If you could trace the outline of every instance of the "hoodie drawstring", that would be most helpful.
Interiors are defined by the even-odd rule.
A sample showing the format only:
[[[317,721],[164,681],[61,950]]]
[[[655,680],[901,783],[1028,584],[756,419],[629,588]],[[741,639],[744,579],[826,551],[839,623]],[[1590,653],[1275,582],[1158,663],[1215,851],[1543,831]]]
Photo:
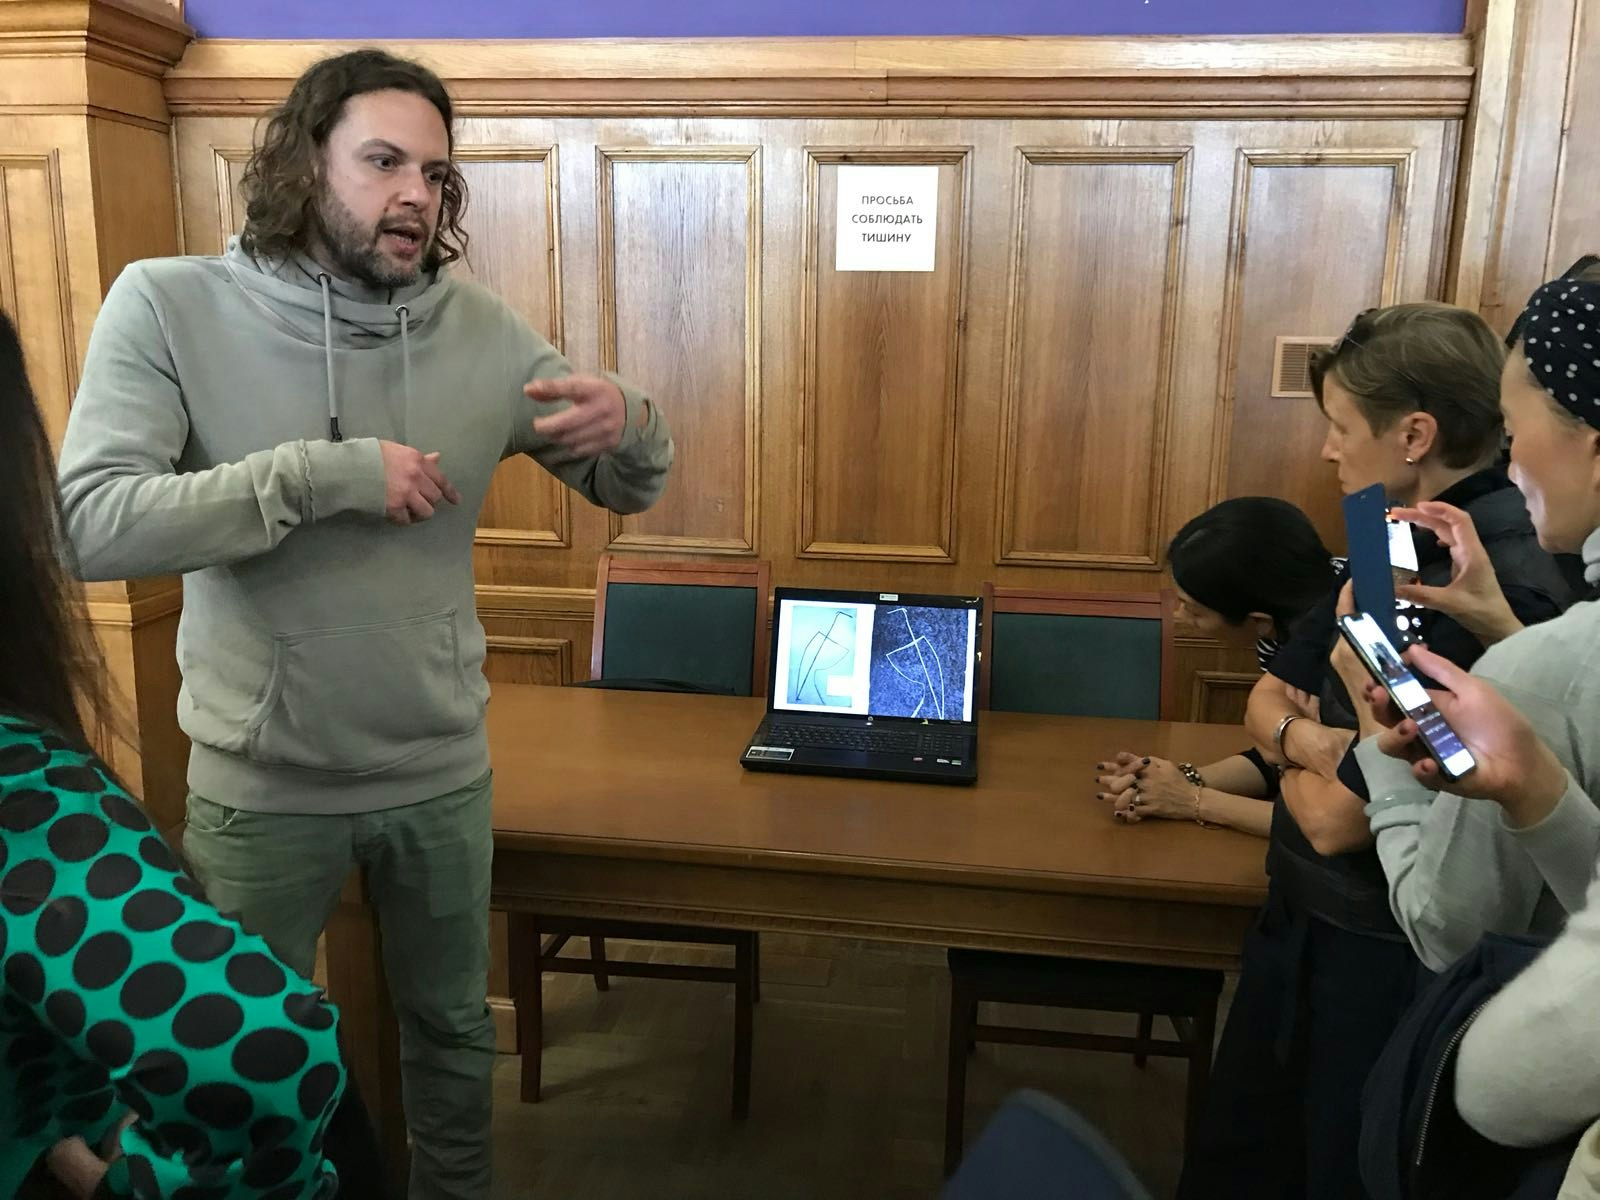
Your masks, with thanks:
[[[336,392],[332,340],[332,327],[330,277],[326,272],[319,272],[317,278],[321,289],[323,306],[327,398],[329,417],[330,439],[336,443],[342,441]]]
[[[324,327],[324,345],[330,438],[334,442],[342,442],[335,379],[332,339],[332,325],[330,277],[325,271],[317,275],[322,295]],[[403,367],[403,388],[407,411],[411,400],[411,367],[409,345],[409,308],[403,304],[396,307],[395,312],[400,321]]]
[[[403,393],[407,411],[409,415],[411,398],[411,367],[409,349],[409,334],[408,330],[409,308],[403,304],[395,309],[400,321],[403,367]]]

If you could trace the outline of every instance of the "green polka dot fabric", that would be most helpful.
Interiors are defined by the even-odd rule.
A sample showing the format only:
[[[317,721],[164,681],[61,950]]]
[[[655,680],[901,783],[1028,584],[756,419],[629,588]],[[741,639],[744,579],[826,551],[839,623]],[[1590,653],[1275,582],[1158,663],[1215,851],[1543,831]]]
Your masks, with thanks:
[[[118,1121],[134,1113],[100,1194],[144,1200],[284,1200],[333,1196],[338,1181],[321,1154],[324,1129],[345,1084],[336,1043],[337,1011],[309,984],[278,961],[263,942],[211,907],[142,812],[96,760],[26,721],[0,717],[0,1196],[13,1196],[36,1161],[57,1141],[76,1134],[95,1147]]]

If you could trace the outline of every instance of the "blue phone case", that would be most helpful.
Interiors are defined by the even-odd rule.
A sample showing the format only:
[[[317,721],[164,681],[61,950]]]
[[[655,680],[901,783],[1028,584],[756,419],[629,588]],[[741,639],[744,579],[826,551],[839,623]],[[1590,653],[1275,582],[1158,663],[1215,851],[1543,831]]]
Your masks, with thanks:
[[[1382,484],[1376,484],[1343,497],[1343,509],[1348,541],[1348,558],[1357,610],[1371,614],[1395,646],[1404,647],[1416,639],[1402,634],[1396,623],[1396,601],[1389,551],[1387,520],[1388,501]]]

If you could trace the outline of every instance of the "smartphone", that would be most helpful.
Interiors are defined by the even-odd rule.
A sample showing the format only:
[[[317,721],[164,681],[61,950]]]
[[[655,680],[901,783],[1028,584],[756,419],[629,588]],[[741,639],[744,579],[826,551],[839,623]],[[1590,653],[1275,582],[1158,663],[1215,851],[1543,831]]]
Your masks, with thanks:
[[[1421,739],[1446,779],[1455,780],[1475,768],[1475,760],[1434,704],[1427,691],[1405,663],[1376,620],[1369,614],[1360,613],[1339,618],[1340,630],[1375,679],[1384,686],[1397,707],[1417,725]]]
[[[1417,582],[1419,575],[1418,559],[1414,538],[1414,527],[1408,522],[1398,520],[1385,513],[1392,583],[1396,586]],[[1396,596],[1394,604],[1397,644],[1402,647],[1421,641],[1421,607]]]
[[[1420,640],[1420,611],[1414,606],[1395,597],[1395,582],[1410,582],[1416,578],[1417,560],[1411,525],[1389,519],[1387,498],[1382,484],[1376,484],[1344,497],[1343,506],[1349,552],[1349,564],[1357,609],[1374,615],[1389,641],[1403,647]]]

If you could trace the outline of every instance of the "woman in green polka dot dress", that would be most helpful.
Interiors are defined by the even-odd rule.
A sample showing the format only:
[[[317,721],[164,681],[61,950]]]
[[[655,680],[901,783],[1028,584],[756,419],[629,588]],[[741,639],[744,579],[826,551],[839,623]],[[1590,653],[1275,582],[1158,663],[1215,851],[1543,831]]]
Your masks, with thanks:
[[[336,1014],[317,989],[281,965],[264,944],[208,904],[141,811],[89,751],[75,695],[102,721],[108,716],[96,652],[72,617],[73,594],[54,555],[57,506],[49,445],[24,377],[16,332],[0,313],[0,440],[8,482],[0,492],[0,1197],[15,1197],[47,1171],[73,1196],[279,1200],[335,1195],[339,1181],[322,1153],[323,1133],[345,1085],[336,1042]]]

